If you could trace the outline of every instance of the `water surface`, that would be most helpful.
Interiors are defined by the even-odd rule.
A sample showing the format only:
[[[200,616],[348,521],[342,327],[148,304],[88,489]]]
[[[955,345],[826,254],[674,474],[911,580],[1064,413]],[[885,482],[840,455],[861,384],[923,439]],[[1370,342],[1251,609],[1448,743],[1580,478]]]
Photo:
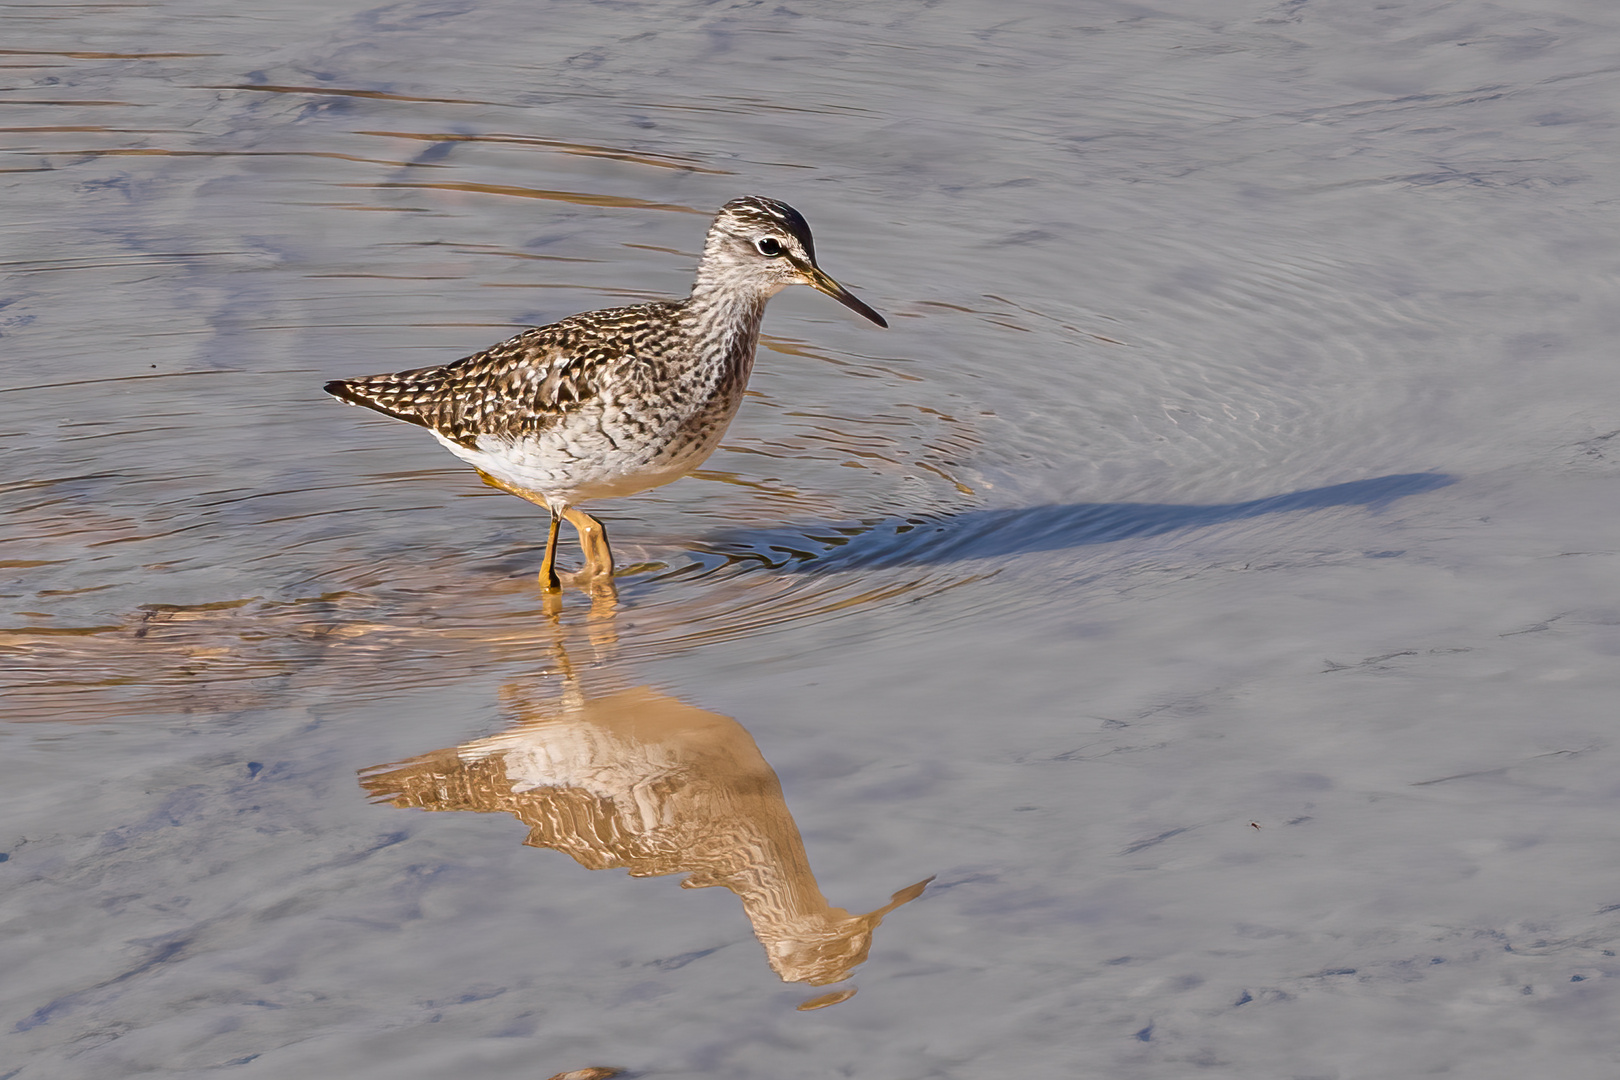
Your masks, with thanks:
[[[1620,905],[1615,846],[1617,294],[1617,21],[1607,5],[1396,4],[1375,10],[1304,3],[933,5],[282,3],[269,8],[163,1],[0,8],[0,296],[4,721],[0,724],[5,1076],[539,1076],[596,1066],[648,1077],[1109,1077],[1614,1076]],[[713,209],[745,192],[785,199],[808,216],[824,267],[891,319],[883,332],[808,289],[773,301],[749,401],[701,475],[599,509],[626,569],[616,607],[536,593],[544,515],[487,487],[421,432],[328,400],[324,380],[443,362],[574,311],[683,293]]]

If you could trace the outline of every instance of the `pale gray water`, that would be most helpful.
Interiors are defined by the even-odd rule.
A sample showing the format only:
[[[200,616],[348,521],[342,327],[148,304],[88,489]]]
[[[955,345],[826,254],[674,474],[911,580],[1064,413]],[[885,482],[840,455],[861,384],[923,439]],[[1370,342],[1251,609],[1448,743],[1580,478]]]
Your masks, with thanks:
[[[1606,3],[781,4],[191,3],[0,6],[0,453],[4,453],[4,715],[0,731],[0,1077],[533,1077],[601,1065],[648,1077],[1613,1077],[1620,1066],[1620,782],[1616,782],[1620,384],[1620,13]],[[809,217],[824,267],[891,319],[882,332],[807,289],[774,300],[750,402],[704,475],[600,509],[630,574],[610,615],[573,593],[550,621],[534,587],[544,515],[485,487],[420,431],[332,403],[322,381],[454,359],[536,321],[685,289],[708,214],[742,192],[786,199]],[[798,1012],[818,990],[774,975],[736,897],[536,851],[507,813],[425,813],[369,803],[356,773],[494,737],[529,715],[636,688],[741,725],[775,773],[825,899],[860,913],[932,874],[930,890],[886,916],[845,1004]]]

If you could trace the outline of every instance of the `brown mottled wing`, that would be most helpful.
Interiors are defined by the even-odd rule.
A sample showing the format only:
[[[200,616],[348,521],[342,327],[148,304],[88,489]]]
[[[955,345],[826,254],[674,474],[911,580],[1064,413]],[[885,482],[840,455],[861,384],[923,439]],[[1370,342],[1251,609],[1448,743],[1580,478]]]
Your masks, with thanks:
[[[647,335],[648,326],[670,326],[678,316],[678,301],[583,313],[546,326],[533,328],[479,353],[446,365],[329,383],[323,388],[335,397],[432,430],[461,445],[474,448],[479,435],[527,436],[546,431],[562,417],[599,395],[605,375],[658,343]]]

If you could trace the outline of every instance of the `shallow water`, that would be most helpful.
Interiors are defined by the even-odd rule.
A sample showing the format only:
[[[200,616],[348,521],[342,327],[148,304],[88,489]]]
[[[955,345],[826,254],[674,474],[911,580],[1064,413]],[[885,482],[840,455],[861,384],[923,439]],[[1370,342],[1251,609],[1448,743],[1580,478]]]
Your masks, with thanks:
[[[1615,719],[1619,230],[1620,20],[1608,5],[1216,3],[963,6],[490,3],[71,4],[0,7],[0,292],[3,620],[0,1076],[539,1076],[600,1065],[647,1077],[1148,1077],[1614,1076],[1620,940]],[[750,396],[725,445],[696,478],[599,507],[626,572],[613,608],[572,591],[549,610],[535,589],[544,514],[486,487],[420,431],[332,403],[324,380],[443,362],[569,312],[684,292],[709,213],[742,192],[786,199],[812,222],[823,267],[891,319],[883,332],[807,289],[774,300]],[[682,891],[692,871],[726,887]]]

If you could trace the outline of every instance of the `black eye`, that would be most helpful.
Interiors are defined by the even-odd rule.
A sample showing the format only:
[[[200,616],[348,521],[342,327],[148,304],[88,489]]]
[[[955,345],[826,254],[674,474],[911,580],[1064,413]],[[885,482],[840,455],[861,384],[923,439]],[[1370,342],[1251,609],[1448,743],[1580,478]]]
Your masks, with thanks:
[[[768,257],[775,257],[783,254],[783,247],[775,237],[763,237],[756,241],[756,246],[759,252]]]

